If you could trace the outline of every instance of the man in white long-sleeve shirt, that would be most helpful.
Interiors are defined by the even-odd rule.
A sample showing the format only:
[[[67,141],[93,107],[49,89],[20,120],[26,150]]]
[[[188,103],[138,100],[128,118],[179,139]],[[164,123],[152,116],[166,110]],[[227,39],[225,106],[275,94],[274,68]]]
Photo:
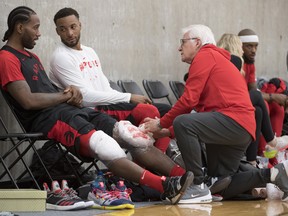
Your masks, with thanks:
[[[80,43],[80,39],[81,25],[78,12],[71,8],[65,8],[58,11],[54,17],[54,21],[56,25],[56,30],[61,39],[62,43],[56,49],[52,55],[50,66],[50,71],[49,75],[51,80],[58,88],[63,89],[69,85],[73,85],[79,87],[83,95],[83,101],[82,106],[89,107],[105,112],[118,120],[128,120],[137,126],[142,123],[143,119],[147,117],[156,118],[161,116],[157,108],[151,104],[151,100],[145,96],[119,92],[110,87],[109,81],[102,71],[101,64],[98,56],[92,48],[85,46]],[[169,144],[171,138],[166,137],[157,139],[154,145],[162,151],[165,152]]]

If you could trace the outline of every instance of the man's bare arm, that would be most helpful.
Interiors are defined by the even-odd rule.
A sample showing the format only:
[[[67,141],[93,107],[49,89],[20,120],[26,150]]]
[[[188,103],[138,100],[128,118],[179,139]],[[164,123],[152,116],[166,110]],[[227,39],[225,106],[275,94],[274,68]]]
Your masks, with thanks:
[[[72,96],[72,91],[67,90],[67,91],[56,93],[32,93],[30,88],[26,81],[17,81],[9,83],[6,87],[8,91],[11,95],[24,109],[29,110],[36,110],[46,108],[62,103],[67,102]]]

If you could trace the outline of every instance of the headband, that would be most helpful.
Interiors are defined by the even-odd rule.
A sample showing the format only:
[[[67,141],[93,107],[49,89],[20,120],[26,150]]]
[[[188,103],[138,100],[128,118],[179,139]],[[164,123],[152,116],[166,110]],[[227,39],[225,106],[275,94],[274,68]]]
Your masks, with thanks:
[[[257,35],[247,35],[243,36],[239,36],[239,37],[243,44],[244,43],[254,42],[258,43],[259,41],[259,39]]]

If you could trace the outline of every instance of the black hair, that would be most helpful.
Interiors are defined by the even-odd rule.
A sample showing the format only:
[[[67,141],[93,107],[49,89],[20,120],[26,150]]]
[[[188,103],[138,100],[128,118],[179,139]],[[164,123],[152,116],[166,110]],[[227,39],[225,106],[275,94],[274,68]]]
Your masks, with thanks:
[[[36,14],[36,12],[30,8],[25,6],[19,6],[14,9],[9,13],[7,21],[8,29],[5,33],[3,38],[2,41],[5,42],[12,34],[14,30],[16,24],[21,23],[26,23],[30,21],[30,16],[34,14]]]
[[[56,25],[56,22],[58,19],[72,15],[75,15],[79,20],[79,15],[77,11],[75,9],[71,8],[68,8],[66,7],[61,9],[55,14],[54,18],[54,22]]]

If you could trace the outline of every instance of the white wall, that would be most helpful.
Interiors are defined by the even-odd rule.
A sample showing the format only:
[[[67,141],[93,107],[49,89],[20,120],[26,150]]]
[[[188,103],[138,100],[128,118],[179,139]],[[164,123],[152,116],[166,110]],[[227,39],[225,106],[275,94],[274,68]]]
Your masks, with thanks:
[[[178,50],[181,28],[193,24],[199,23],[207,25],[213,30],[217,41],[223,33],[237,33],[244,28],[250,28],[258,33],[260,40],[256,61],[257,75],[269,77],[281,77],[287,80],[286,56],[288,48],[288,0],[282,0],[164,0],[63,0],[59,1],[53,0],[0,0],[0,37],[2,38],[7,28],[7,17],[10,11],[17,6],[24,5],[28,6],[35,10],[41,19],[41,37],[33,51],[39,56],[48,72],[49,57],[59,41],[53,21],[54,14],[63,7],[72,7],[78,10],[82,24],[82,43],[95,49],[101,60],[103,69],[109,79],[116,81],[120,79],[132,79],[142,86],[141,79],[161,79],[169,89],[168,80],[183,80],[183,75],[188,71],[188,65],[181,62]],[[0,114],[14,131],[16,126],[2,98],[0,96]],[[1,40],[0,47],[4,44]]]

